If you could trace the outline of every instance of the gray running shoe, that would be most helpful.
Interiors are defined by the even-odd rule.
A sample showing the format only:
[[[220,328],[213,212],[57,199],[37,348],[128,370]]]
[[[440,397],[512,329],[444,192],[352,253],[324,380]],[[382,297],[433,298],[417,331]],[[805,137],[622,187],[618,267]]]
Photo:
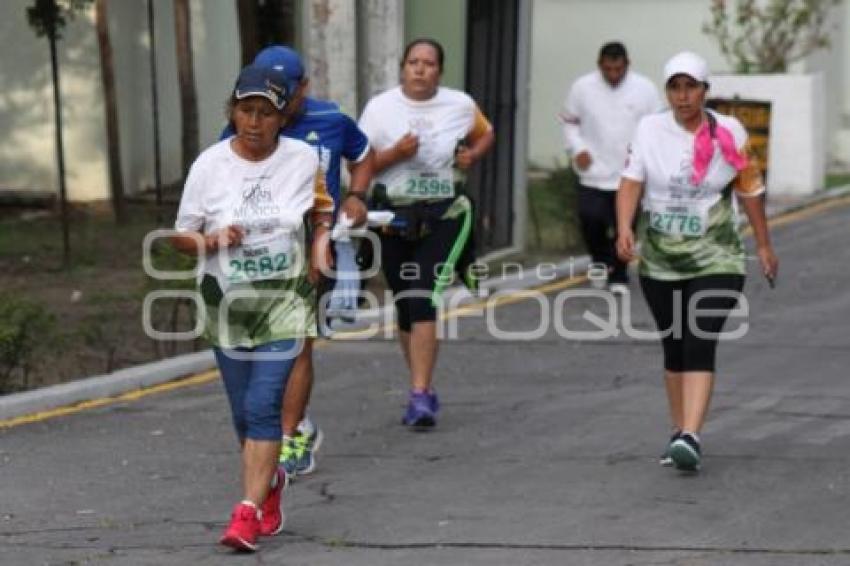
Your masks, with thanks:
[[[666,447],[659,459],[659,465],[666,467],[673,467],[673,461],[670,455],[670,447],[673,442],[678,439],[681,434],[681,431],[676,431],[670,438]]]
[[[699,470],[701,461],[701,448],[699,443],[692,435],[685,433],[671,443],[669,449],[669,454],[676,469],[684,471],[690,471],[694,472]]]

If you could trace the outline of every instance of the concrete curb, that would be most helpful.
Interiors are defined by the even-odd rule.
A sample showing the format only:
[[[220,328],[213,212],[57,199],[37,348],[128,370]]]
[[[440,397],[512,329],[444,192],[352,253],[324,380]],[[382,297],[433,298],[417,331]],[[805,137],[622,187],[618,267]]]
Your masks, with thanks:
[[[20,416],[96,399],[115,396],[131,391],[149,387],[184,376],[215,368],[215,360],[211,350],[206,350],[124,369],[108,374],[73,381],[66,383],[0,397],[0,421]]]
[[[774,203],[768,202],[766,207],[768,217],[772,218],[776,216],[796,211],[826,201],[842,197],[850,194],[850,184],[847,184],[822,191],[808,197],[789,201],[781,201]]]
[[[96,399],[116,396],[132,391],[149,387],[215,368],[215,360],[211,349],[124,369],[112,373],[20,393],[0,396],[0,421]],[[584,255],[554,264],[543,264],[482,284],[484,296],[499,291],[524,289],[544,284],[560,278],[584,274],[590,263],[590,258]],[[786,202],[768,206],[769,217],[773,217],[828,200],[850,194],[850,184],[825,191],[796,202]],[[359,330],[385,319],[387,307],[363,311],[354,324],[347,325],[339,330]],[[453,287],[446,292],[446,301],[452,304],[463,304],[476,300],[465,288]],[[456,298],[459,292],[467,297]]]

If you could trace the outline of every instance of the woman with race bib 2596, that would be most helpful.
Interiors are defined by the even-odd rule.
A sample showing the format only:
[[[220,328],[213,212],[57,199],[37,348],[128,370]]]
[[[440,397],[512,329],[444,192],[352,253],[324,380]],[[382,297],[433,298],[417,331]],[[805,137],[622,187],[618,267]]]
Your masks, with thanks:
[[[406,46],[401,63],[401,85],[370,99],[358,123],[375,151],[375,193],[372,200],[384,200],[396,216],[392,225],[384,229],[380,238],[382,270],[394,294],[401,346],[410,374],[411,390],[402,421],[406,425],[417,428],[434,426],[439,403],[431,385],[437,353],[436,310],[440,303],[442,291],[453,276],[455,266],[468,240],[472,224],[471,206],[468,198],[457,193],[456,169],[465,170],[481,159],[493,144],[494,134],[491,126],[469,95],[440,85],[444,56],[442,45],[431,39],[416,39]]]
[[[745,276],[745,250],[738,232],[733,193],[745,212],[754,233],[760,270],[772,282],[779,265],[770,242],[762,195],[765,190],[759,169],[747,146],[747,133],[737,119],[704,108],[709,78],[707,63],[695,53],[683,52],[670,59],[664,67],[665,90],[670,107],[669,111],[647,116],[638,124],[617,197],[618,231],[617,252],[625,262],[636,257],[632,224],[641,196],[643,212],[640,221],[641,246],[639,269],[642,290],[662,336],[666,387],[673,433],[660,463],[695,472],[699,468],[702,455],[699,434],[705,419],[713,389],[717,341],[727,316],[739,303]]]
[[[212,344],[230,405],[233,423],[241,446],[243,499],[236,506],[220,543],[248,552],[257,549],[257,537],[278,534],[282,527],[281,495],[286,479],[277,466],[281,440],[281,398],[297,352],[299,339],[317,335],[314,286],[320,271],[331,263],[328,234],[334,204],[327,192],[316,151],[303,142],[277,135],[285,120],[284,109],[292,93],[287,91],[286,75],[275,69],[251,65],[242,70],[228,104],[228,118],[237,134],[206,149],[192,165],[181,199],[173,244],[183,252],[203,255],[200,291],[204,304],[205,336]],[[304,218],[313,224],[313,243],[308,250],[304,235]]]

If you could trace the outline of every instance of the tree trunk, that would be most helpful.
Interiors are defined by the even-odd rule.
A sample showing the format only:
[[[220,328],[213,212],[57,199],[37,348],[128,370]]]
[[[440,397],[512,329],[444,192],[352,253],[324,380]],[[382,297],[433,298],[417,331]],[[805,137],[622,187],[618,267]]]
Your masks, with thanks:
[[[174,0],[176,48],[182,122],[181,144],[182,148],[182,166],[183,176],[185,180],[191,165],[198,153],[199,147],[199,129],[197,99],[194,77],[191,43],[191,34],[190,11],[188,0]]]
[[[149,55],[149,60],[151,80],[151,92],[153,139],[154,178],[157,212],[157,226],[161,226],[163,222],[162,213],[162,182],[161,149],[159,119],[158,85],[156,55],[156,38],[153,0],[147,0],[147,10],[150,48]]]
[[[63,256],[62,265],[64,269],[68,269],[71,263],[70,234],[70,212],[67,193],[64,155],[63,128],[59,66],[57,51],[57,39],[55,30],[51,30],[48,34],[51,62],[53,89],[54,111],[57,162],[58,166],[58,174],[61,222],[63,242]]]
[[[106,0],[96,0],[95,9],[95,21],[100,55],[101,73],[104,97],[110,189],[112,206],[116,222],[124,222],[126,218],[125,197],[121,161],[117,100],[115,85],[115,75],[113,61],[113,55],[108,27],[107,6]]]

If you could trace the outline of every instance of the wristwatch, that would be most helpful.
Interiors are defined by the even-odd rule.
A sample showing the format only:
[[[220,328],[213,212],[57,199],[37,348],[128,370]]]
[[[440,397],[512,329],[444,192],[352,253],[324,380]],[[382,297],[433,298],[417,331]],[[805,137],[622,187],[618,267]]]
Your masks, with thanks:
[[[362,192],[358,191],[351,191],[351,190],[347,192],[346,197],[347,198],[352,196],[360,200],[365,204],[367,200],[366,198],[365,191]]]
[[[326,227],[329,231],[332,227],[332,223],[326,220],[322,220],[316,222],[312,225],[314,230],[318,228],[319,227]]]

